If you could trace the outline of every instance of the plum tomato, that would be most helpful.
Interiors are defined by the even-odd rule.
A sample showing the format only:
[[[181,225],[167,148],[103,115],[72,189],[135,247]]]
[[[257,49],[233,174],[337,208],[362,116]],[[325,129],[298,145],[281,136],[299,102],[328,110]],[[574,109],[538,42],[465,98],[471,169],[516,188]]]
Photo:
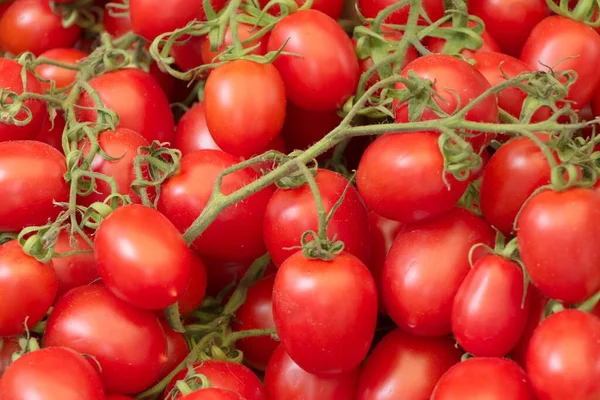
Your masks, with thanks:
[[[47,80],[55,82],[55,89],[61,89],[67,87],[75,81],[77,76],[77,71],[48,64],[41,64],[34,71],[41,77]],[[39,56],[39,57],[75,66],[81,60],[88,56],[88,53],[76,49],[66,48],[57,48],[46,51]],[[51,90],[51,82],[41,82],[42,88],[45,90]]]
[[[78,234],[71,236],[68,230],[63,230],[59,233],[54,250],[57,254],[63,254],[75,251],[80,251],[81,253],[68,256],[69,257],[54,257],[52,263],[58,282],[58,287],[57,298],[74,288],[88,285],[99,279],[94,253],[92,248],[85,239]]]
[[[185,112],[177,125],[173,147],[181,151],[183,156],[188,154],[193,151],[197,150],[208,149],[221,150],[214,140],[207,126],[206,121],[204,102],[198,102]]]
[[[239,40],[243,43],[243,49],[258,46],[248,54],[259,55],[265,55],[267,51],[268,33],[260,38],[244,43],[260,30],[252,25],[241,22],[237,24],[237,32]],[[200,46],[201,50],[201,57],[204,63],[211,63],[219,61],[218,56],[229,47],[233,45],[233,41],[230,24],[228,25],[225,31],[223,42],[216,51],[211,51],[208,35],[201,37],[201,42]]]
[[[367,18],[376,18],[381,11],[395,3],[395,0],[358,0],[357,7],[361,14]],[[441,18],[444,14],[444,0],[422,0],[422,7],[428,18],[433,22]],[[391,24],[397,24],[402,25],[407,23],[410,9],[409,5],[401,7],[387,18],[385,22]],[[424,18],[420,17],[418,23],[423,25],[428,24]]]
[[[344,0],[313,0],[310,8],[322,12],[330,17],[335,20],[338,20],[342,14],[344,6]],[[281,13],[281,9],[279,5],[275,4],[269,8],[268,13],[275,16],[279,16]],[[264,7],[271,1],[267,0],[257,0],[260,6],[264,11]],[[305,2],[305,0],[296,0],[296,3],[301,7]]]
[[[167,360],[162,367],[160,376],[157,380],[161,380],[174,370],[188,355],[190,351],[187,341],[184,335],[171,329],[167,322],[161,322],[167,345],[166,358]]]
[[[122,36],[132,30],[131,21],[129,16],[121,16],[117,17],[112,15],[114,12],[118,12],[122,11],[104,6],[103,19],[102,18],[104,30],[110,34],[113,38],[117,38]],[[112,0],[111,3],[122,4],[129,4],[124,0]]]
[[[197,390],[182,397],[182,399],[189,400],[246,400],[245,398],[238,394],[234,392],[227,390],[212,388],[207,388],[205,389]]]

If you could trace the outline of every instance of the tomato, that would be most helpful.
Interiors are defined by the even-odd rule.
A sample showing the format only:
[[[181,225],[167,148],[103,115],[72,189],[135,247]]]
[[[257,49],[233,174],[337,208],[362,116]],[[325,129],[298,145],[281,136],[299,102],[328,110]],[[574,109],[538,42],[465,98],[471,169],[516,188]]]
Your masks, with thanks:
[[[468,255],[472,246],[479,243],[493,246],[495,235],[491,227],[482,219],[465,209],[455,208],[437,219],[408,225],[396,239],[389,253],[383,268],[382,281],[382,293],[386,308],[390,316],[398,326],[407,332],[421,336],[444,336],[451,333],[451,311],[454,298],[462,282],[470,270]]]
[[[108,395],[106,398],[106,400],[136,400],[132,397],[131,397],[123,395]]]
[[[526,325],[517,346],[510,352],[510,357],[517,362],[524,368],[526,364],[526,353],[531,338],[535,330],[544,319],[549,299],[540,293],[538,289],[533,285],[529,285],[527,292],[528,301],[530,305],[529,313]]]
[[[98,375],[84,357],[69,349],[62,347],[51,347],[25,354],[9,367],[0,381],[0,397],[4,399],[19,400],[39,399],[48,400],[105,400],[104,390]]]
[[[63,152],[62,143],[62,139],[63,133],[66,123],[64,116],[61,112],[58,112],[52,122],[49,117],[45,118],[35,138],[36,142],[37,141],[43,142],[50,145],[55,148],[61,152]]]
[[[290,103],[287,104],[285,122],[281,134],[288,150],[303,150],[307,148],[324,137],[328,133],[338,126],[342,119],[338,115],[336,111],[314,111],[302,109]]]
[[[211,384],[211,388],[226,390],[236,393],[246,400],[267,400],[267,395],[262,384],[256,375],[249,369],[243,365],[231,362],[211,360],[192,364],[196,374],[200,374],[205,376]],[[188,372],[185,368],[177,374],[171,381],[164,392],[166,395],[172,391],[177,381],[185,378]],[[181,399],[182,395],[178,395],[174,399]]]
[[[56,48],[70,48],[75,44],[81,32],[81,28],[75,24],[68,28],[63,28],[61,17],[51,11],[48,0],[17,0],[5,11],[0,20],[0,48],[15,55],[28,51],[38,56],[48,50]]]
[[[188,355],[190,351],[187,341],[183,334],[172,330],[166,322],[161,322],[167,345],[167,350],[166,355],[167,361],[162,367],[160,376],[157,380],[161,380],[164,378],[178,366]]]
[[[288,39],[293,38],[286,45],[284,50],[297,55],[280,54],[273,64],[281,73],[289,100],[296,105],[304,109],[321,111],[334,110],[341,106],[355,92],[360,72],[358,62],[352,42],[341,27],[332,18],[316,10],[303,10],[284,17],[271,32],[268,44],[268,51],[274,51],[282,47]]]
[[[600,76],[596,72],[595,65],[600,64],[600,35],[592,28],[582,23],[559,16],[549,16],[536,25],[524,45],[520,58],[534,70],[545,71],[550,67],[557,72],[561,71],[572,70],[576,72],[578,76],[577,81],[571,85],[566,100],[573,101],[572,107],[576,110],[583,108],[591,99],[600,81]]]
[[[88,285],[99,279],[95,258],[92,248],[80,235],[71,236],[69,230],[62,230],[59,235],[54,249],[56,254],[65,254],[74,251],[90,251],[87,253],[82,253],[65,257],[54,257],[52,261],[52,265],[56,274],[58,285],[57,298],[72,289],[78,287]]]
[[[477,399],[502,400],[506,399],[517,400],[535,400],[533,393],[525,373],[516,363],[508,359],[496,358],[471,358],[454,366],[441,377],[432,395],[430,400],[454,400]]]
[[[467,62],[453,56],[442,54],[432,54],[418,58],[407,65],[400,75],[407,77],[410,71],[420,78],[433,81],[433,88],[438,94],[433,99],[440,109],[451,115],[468,104],[491,87],[483,75],[474,67]],[[494,123],[498,121],[498,110],[497,103],[494,97],[488,96],[467,112],[465,118],[469,121]],[[466,138],[473,146],[474,150],[478,151],[492,140],[492,134],[479,132],[471,132],[471,136]],[[395,112],[395,121],[401,123],[409,121],[409,107],[407,102],[401,103],[395,98],[393,105]],[[433,110],[426,108],[418,121],[433,120],[440,118]],[[405,85],[399,82],[395,85],[395,89],[405,89]]]
[[[344,251],[330,261],[305,258],[302,251],[298,251],[284,262],[277,273],[273,291],[273,315],[278,334],[286,351],[298,366],[309,373],[324,375],[347,372],[357,368],[368,352],[374,335],[377,316],[377,295],[374,281],[365,265],[349,252]]]
[[[233,332],[255,329],[266,329],[275,328],[275,324],[273,319],[272,302],[272,296],[275,276],[271,275],[261,280],[251,287],[248,291],[246,300],[236,313],[232,328]],[[277,347],[279,343],[269,336],[256,337],[239,340],[236,343],[236,348],[244,353],[244,362],[255,369],[264,371],[271,356]]]
[[[189,285],[191,273],[191,255],[183,238],[174,225],[164,216],[152,208],[139,205],[129,205],[117,209],[102,222],[95,235],[95,254],[99,273],[108,289],[118,297],[138,307],[151,310],[164,308],[176,302]]]
[[[212,137],[206,123],[205,110],[203,102],[198,102],[187,111],[185,113],[179,121],[177,127],[173,147],[179,149],[184,156],[191,152],[196,150],[207,149],[221,150]]]
[[[358,0],[357,5],[360,12],[365,18],[376,18],[381,11],[395,3],[395,0]],[[444,0],[422,0],[422,7],[429,19],[433,22],[441,18],[444,14]],[[391,24],[406,24],[410,10],[410,6],[407,5],[400,8],[388,17],[385,22]],[[419,23],[424,25],[427,24],[426,20],[420,16]]]
[[[124,10],[113,8],[105,7],[103,14],[103,20],[104,30],[110,34],[114,38],[120,37],[132,30],[131,21],[130,16],[122,16],[116,17],[111,15],[111,13],[120,13]],[[115,0],[111,3],[122,4],[127,4],[125,0]]]
[[[0,142],[15,140],[29,139],[37,133],[43,122],[47,117],[45,106],[41,100],[28,99],[23,102],[23,106],[28,108],[31,111],[32,119],[28,124],[20,127],[9,123],[0,123]],[[5,58],[0,58],[0,88],[11,91],[20,96],[24,91],[21,75],[23,67],[15,61]],[[40,83],[37,79],[31,72],[26,72],[26,92],[41,94],[43,91]],[[27,115],[25,110],[20,110],[16,116],[16,120],[22,121],[26,119]],[[12,102],[7,98],[6,103]]]
[[[8,367],[12,364],[12,357],[15,352],[20,350],[21,348],[18,341],[18,338],[2,338],[0,341],[0,379]]]
[[[191,393],[183,397],[184,399],[189,400],[244,400],[246,399],[234,392],[226,390],[211,388],[203,389]]]
[[[574,188],[562,192],[544,191],[531,198],[524,207],[517,222],[517,235],[521,258],[533,283],[548,297],[570,303],[575,303],[585,300],[600,290],[600,276],[598,267],[600,263],[600,251],[596,245],[600,239],[600,226],[595,222],[600,216],[600,196],[594,190]]]
[[[194,241],[193,246],[200,254],[224,260],[239,261],[254,260],[265,253],[262,226],[264,215],[272,190],[267,188],[251,196],[222,212],[208,228]],[[222,171],[238,163],[239,159],[226,153],[216,150],[198,150],[183,157],[180,162],[181,168],[177,175],[171,178],[162,186],[157,209],[169,218],[183,233],[200,214],[210,198],[215,180]],[[222,192],[227,195],[257,179],[259,174],[250,167],[225,177],[222,183]]]
[[[199,308],[203,301],[206,293],[207,285],[207,275],[206,268],[203,262],[195,253],[191,252],[191,276],[190,281],[186,289],[178,300],[179,314],[186,315],[190,314],[198,308]]]
[[[0,19],[5,12],[10,6],[13,2],[15,0],[8,0],[1,3],[0,4]]]
[[[77,288],[72,290],[58,300],[49,318],[44,336],[44,346],[64,346],[95,358],[88,361],[95,367],[101,367],[100,374],[105,387],[108,392],[127,394],[133,394],[144,390],[151,386],[160,376],[161,370],[167,361],[167,343],[158,318],[151,312],[134,307],[112,295],[103,285],[91,285]]]
[[[149,141],[157,140],[161,142],[171,142],[174,132],[174,121],[167,98],[155,78],[150,74],[138,69],[128,68],[107,73],[91,79],[89,83],[98,94],[105,107],[114,111],[119,117],[119,127],[130,129],[139,133]],[[97,114],[94,102],[88,93],[84,92],[79,99],[77,104],[82,107],[91,107],[92,109],[77,108],[76,110],[79,120],[86,122],[96,122]]]
[[[285,88],[284,83],[276,68],[269,64],[261,64],[245,60],[237,60],[222,65],[211,72],[207,80],[204,93],[204,103],[207,126],[215,142],[223,150],[237,156],[250,157],[265,149],[268,144],[279,134],[283,125],[285,116]]]
[[[237,25],[237,33],[239,39],[243,44],[243,48],[245,49],[256,46],[258,46],[248,54],[259,55],[265,55],[267,52],[267,48],[268,34],[258,39],[245,43],[244,42],[250,38],[260,30],[252,25],[239,22]],[[201,56],[203,61],[208,64],[218,60],[217,57],[229,47],[233,45],[233,41],[230,24],[228,25],[225,32],[223,42],[216,51],[211,51],[208,36],[201,37]]]
[[[196,36],[197,37],[189,37],[184,41],[179,43],[175,43],[171,49],[170,54],[173,58],[176,64],[181,70],[186,71],[193,69],[204,64],[204,60],[202,58],[202,46],[204,42],[204,38]]]
[[[534,27],[542,20],[549,15],[549,9],[545,0],[481,0],[469,2],[469,13],[478,16],[484,21],[486,29],[496,40],[505,53],[515,57],[519,56],[524,44]]]
[[[344,0],[313,0],[311,7],[311,9],[320,11],[331,17],[332,19],[337,20],[339,19],[342,13],[344,6]],[[275,4],[269,8],[268,13],[275,16],[279,16],[281,13],[281,9],[279,5]],[[269,2],[269,0],[257,0],[262,10]],[[301,7],[305,2],[305,0],[296,0],[296,3]]]
[[[590,104],[591,106],[591,112],[592,114],[590,120],[596,115],[600,115],[600,86],[594,93],[593,97]]]
[[[556,400],[561,399],[584,400],[600,398],[600,318],[578,310],[566,310],[552,315],[542,322],[534,332],[530,342],[527,354],[527,371],[536,394],[541,399]]]
[[[47,80],[54,81],[56,89],[64,88],[75,82],[77,75],[77,71],[59,67],[49,64],[42,64],[35,69],[35,71],[38,75]],[[79,50],[68,48],[55,48],[42,53],[39,57],[75,66],[81,60],[88,56],[88,54]],[[42,88],[47,91],[51,89],[51,82],[41,82]]]
[[[500,52],[501,50],[495,38],[484,28],[484,29],[480,36],[483,42],[482,46],[477,49],[473,49],[463,48],[460,52],[461,55],[467,58],[471,58],[475,54],[482,52]],[[446,39],[434,37],[430,37],[427,41],[427,46],[428,50],[434,53],[447,53],[452,50],[449,48],[445,48],[447,41]],[[452,22],[441,24],[441,28],[454,26]],[[468,27],[475,27],[478,25],[473,21],[469,21]]]
[[[326,376],[319,376],[308,373],[298,366],[285,351],[284,347],[280,345],[276,349],[267,366],[265,377],[265,386],[270,399],[287,400],[316,399],[323,400],[356,400],[356,389],[358,377],[358,368],[345,373]]]
[[[224,289],[233,282],[237,284],[247,271],[254,260],[244,261],[230,261],[204,257],[207,274],[207,295],[215,297]]]

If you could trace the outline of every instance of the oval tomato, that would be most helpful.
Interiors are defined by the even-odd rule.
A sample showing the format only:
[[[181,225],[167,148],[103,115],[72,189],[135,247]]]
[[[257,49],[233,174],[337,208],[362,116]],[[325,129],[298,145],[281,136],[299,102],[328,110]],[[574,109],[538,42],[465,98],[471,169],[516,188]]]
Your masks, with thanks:
[[[21,349],[17,338],[2,338],[0,341],[0,379],[8,367],[13,363],[12,358],[13,354]]]
[[[243,48],[245,49],[256,46],[256,48],[249,52],[249,54],[258,55],[265,55],[267,51],[268,33],[260,38],[244,43],[260,30],[260,29],[249,24],[241,23],[241,22],[237,24],[237,32],[239,41],[243,43]],[[230,24],[228,25],[225,31],[223,42],[216,51],[211,51],[208,36],[201,37],[201,59],[207,64],[219,61],[218,56],[229,47],[233,45],[233,41]]]
[[[160,377],[156,380],[160,381],[170,373],[187,357],[190,351],[187,341],[184,335],[171,329],[168,323],[164,322],[161,322],[167,345],[166,357],[166,361],[162,367]]]
[[[105,6],[104,9],[102,21],[103,21],[104,30],[109,33],[112,37],[116,38],[124,35],[132,30],[130,15],[117,17],[110,14],[116,12],[121,14],[121,9],[112,9]],[[114,0],[110,3],[123,4],[123,5],[128,4],[125,0]]]
[[[477,49],[472,49],[464,48],[458,53],[467,58],[471,58],[475,54],[482,52],[500,52],[501,50],[494,37],[484,28],[484,29],[480,36],[483,42],[482,46]],[[443,53],[450,54],[454,49],[446,47],[447,40],[443,38],[431,37],[427,40],[427,47],[430,52],[435,53]],[[452,22],[441,24],[440,28],[449,27],[453,26]],[[469,21],[468,27],[475,27],[477,24],[473,21]]]
[[[62,254],[68,253],[74,251],[82,251],[82,253],[65,257],[54,257],[52,263],[58,282],[57,298],[74,288],[88,285],[99,279],[95,258],[92,247],[79,235],[71,236],[68,230],[62,230],[59,234],[54,249],[55,253]]]
[[[395,0],[358,0],[357,5],[360,12],[365,18],[376,18],[381,11],[395,3]],[[422,7],[429,19],[433,22],[441,18],[444,14],[444,0],[422,0]],[[402,25],[407,23],[410,9],[411,8],[407,5],[400,8],[389,16],[386,20],[386,23],[393,24],[398,24]],[[421,24],[428,24],[424,18],[420,17],[418,22]]]
[[[59,67],[49,64],[42,64],[35,69],[35,72],[44,79],[55,82],[55,88],[59,89],[67,87],[75,81],[77,77],[77,71]],[[45,58],[53,61],[57,61],[66,64],[75,66],[81,60],[88,56],[88,54],[79,50],[68,48],[55,48],[40,54],[39,58]],[[45,90],[51,90],[51,82],[41,82],[42,88]]]
[[[178,300],[178,307],[181,315],[186,315],[190,314],[198,308],[200,307],[205,297],[207,286],[207,273],[205,265],[201,259],[193,252],[190,252],[191,258],[191,277],[188,285],[186,289]]]
[[[187,111],[178,122],[174,140],[173,147],[181,151],[184,156],[196,150],[208,149],[221,150],[214,140],[207,126],[206,121],[204,102],[198,102]]]
[[[52,122],[49,117],[44,118],[41,126],[35,137],[35,140],[48,144],[55,148],[60,152],[63,152],[62,141],[63,134],[66,124],[64,117],[64,115],[59,111]]]

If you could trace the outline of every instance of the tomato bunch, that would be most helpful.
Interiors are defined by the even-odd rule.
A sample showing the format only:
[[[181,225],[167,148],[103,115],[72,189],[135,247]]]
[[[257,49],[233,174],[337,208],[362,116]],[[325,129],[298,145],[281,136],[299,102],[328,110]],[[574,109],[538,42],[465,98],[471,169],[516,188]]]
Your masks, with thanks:
[[[414,1],[369,0],[259,1],[142,0],[12,0],[0,2],[0,297],[0,400],[82,400],[173,399],[198,400],[600,400],[600,141],[596,134],[600,112],[600,22],[597,2],[540,0]]]

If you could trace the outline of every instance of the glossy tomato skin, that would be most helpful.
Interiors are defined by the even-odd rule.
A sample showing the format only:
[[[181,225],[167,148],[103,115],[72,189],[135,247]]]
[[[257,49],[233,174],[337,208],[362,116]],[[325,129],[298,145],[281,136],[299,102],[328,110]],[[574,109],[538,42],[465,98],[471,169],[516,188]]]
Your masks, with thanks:
[[[12,364],[12,357],[15,352],[21,350],[20,346],[18,342],[18,338],[0,338],[1,343],[0,350],[0,379],[8,367]]]
[[[182,399],[189,400],[246,400],[237,393],[226,390],[211,388],[207,388],[196,391],[182,397]]]
[[[55,148],[60,152],[63,152],[62,142],[62,138],[66,122],[62,113],[58,112],[52,122],[49,117],[44,118],[40,128],[35,137],[35,140],[48,144]]]
[[[173,146],[182,152],[184,156],[193,151],[205,149],[221,150],[214,140],[207,126],[206,121],[204,102],[198,102],[187,111],[185,113],[179,121],[177,125]]]
[[[100,374],[106,390],[113,393],[133,394],[145,390],[157,380],[166,361],[167,343],[158,318],[151,312],[136,308],[120,300],[113,295],[102,285],[97,285],[78,287],[70,291],[57,302],[48,322],[44,337],[45,346],[65,346],[84,354],[92,355],[96,361],[89,359],[90,365],[102,367]]]
[[[359,0],[357,4],[359,10],[364,17],[369,18],[376,18],[379,12],[395,3],[395,0]],[[444,0],[423,0],[422,6],[428,17],[433,23],[444,15]],[[386,19],[386,22],[390,24],[406,24],[410,9],[408,5],[399,9]],[[420,18],[419,23],[424,25],[428,24],[425,19]]]
[[[361,373],[357,400],[392,400],[401,398],[405,400],[422,400],[429,399],[438,380],[448,369],[460,361],[461,353],[455,345],[454,341],[450,337],[436,338],[422,338],[410,335],[399,329],[396,329],[389,333],[380,341],[367,359]]]
[[[79,235],[71,236],[68,230],[62,230],[59,235],[55,247],[55,252],[59,254],[63,254],[74,251],[89,251],[86,253],[82,253],[65,257],[57,257],[53,258],[52,263],[58,282],[57,298],[74,288],[91,284],[99,278],[95,258],[92,247]]]
[[[190,351],[187,341],[183,334],[175,331],[170,328],[169,324],[165,322],[161,322],[167,345],[166,357],[166,361],[162,367],[160,377],[156,380],[161,380],[167,376],[171,372],[187,357]]]
[[[2,399],[21,400],[26,400],[34,398],[48,400],[105,400],[104,390],[98,374],[83,356],[67,348],[61,347],[50,347],[25,354],[9,367],[0,382],[0,395]]]
[[[278,266],[298,250],[288,248],[301,245],[301,236],[308,230],[318,231],[318,218],[315,200],[307,183],[300,187],[295,189],[278,189],[273,195],[267,206],[264,221],[265,242],[274,264]],[[356,189],[350,186],[346,192],[344,199],[327,226],[327,233],[328,237],[344,242],[344,249],[357,257],[366,263],[369,258],[369,228],[367,211]],[[315,178],[317,186],[320,192],[325,210],[327,214],[339,200],[348,184],[348,180],[338,173],[323,169],[319,169]]]
[[[74,25],[68,28],[63,28],[60,16],[52,12],[48,0],[17,0],[5,12],[0,20],[0,48],[15,55],[28,51],[38,56],[48,50],[56,48],[69,48],[73,46],[79,37],[81,30],[80,26]]]
[[[382,282],[382,291],[385,305],[389,315],[399,327],[410,333],[421,336],[444,336],[451,333],[451,312],[453,300],[462,282],[470,270],[468,255],[472,246],[479,243],[493,246],[495,234],[491,227],[481,218],[463,208],[455,208],[437,219],[408,225],[396,239],[390,250],[383,269]]]
[[[109,290],[118,297],[140,308],[154,310],[164,308],[176,302],[182,295],[190,282],[191,270],[191,258],[190,251],[177,228],[163,215],[152,208],[135,204],[118,208],[102,222],[95,235],[95,255],[100,275]]]
[[[132,29],[131,24],[131,20],[129,16],[121,17],[117,17],[111,16],[111,10],[109,7],[105,7],[104,9],[102,22],[103,21],[104,28],[112,37],[116,38],[121,36],[131,31]],[[114,0],[110,3],[125,4],[125,0]],[[113,9],[113,12],[119,12],[122,10]]]
[[[119,127],[127,128],[139,133],[149,141],[157,140],[161,142],[172,142],[174,131],[174,121],[167,98],[156,79],[150,74],[136,68],[127,68],[107,73],[91,79],[89,83],[97,92],[105,107],[114,111],[119,117]],[[97,112],[92,109],[82,109],[78,108],[77,113],[79,120],[86,122],[96,122]],[[79,99],[77,104],[84,107],[95,107],[95,103],[87,92],[84,92]]]
[[[577,310],[570,309],[552,315],[542,322],[534,332],[530,342],[527,354],[527,371],[538,398],[546,400],[570,399],[575,400],[597,399],[600,395],[600,319],[593,315]]]
[[[303,10],[284,17],[271,32],[268,44],[268,51],[275,51],[282,47],[289,38],[294,38],[285,45],[285,51],[300,55],[300,57],[288,55],[280,55],[273,64],[279,71],[284,81],[288,98],[294,104],[304,109],[321,111],[334,110],[343,105],[346,100],[355,92],[360,72],[358,62],[352,42],[340,26],[333,19],[319,11],[313,10]]]
[[[225,32],[223,42],[216,51],[211,51],[208,36],[201,37],[201,42],[200,46],[201,50],[201,57],[205,64],[219,61],[218,56],[229,47],[233,45],[233,39],[230,25],[228,25]],[[242,44],[244,49],[259,45],[248,54],[256,55],[265,55],[267,52],[268,32],[265,36],[247,43]],[[260,30],[251,25],[240,22],[237,26],[237,31],[240,42],[245,42]]]
[[[0,232],[18,232],[26,226],[41,226],[60,214],[61,208],[54,205],[53,202],[67,202],[69,193],[69,187],[64,179],[66,171],[66,162],[64,156],[54,148],[44,143],[33,141],[13,141],[0,143],[0,194],[3,199],[3,205],[0,212]]]
[[[191,261],[191,275],[189,283],[186,289],[178,300],[179,311],[181,315],[186,315],[190,314],[198,308],[202,303],[206,294],[207,284],[207,274],[204,262],[193,252],[190,253]]]
[[[211,72],[207,80],[204,95],[204,103],[207,126],[215,142],[222,149],[231,154],[247,158],[260,153],[280,132],[285,119],[286,90],[284,83],[277,69],[270,64],[261,64],[245,60],[237,60],[222,65]]]
[[[77,75],[77,71],[59,67],[48,64],[42,64],[35,69],[36,73],[46,80],[54,81],[56,89],[64,88],[73,83],[76,79]],[[46,51],[38,57],[48,59],[71,65],[76,65],[79,61],[88,56],[88,53],[76,49],[66,48],[57,48]],[[48,90],[52,87],[50,82],[41,82],[42,87],[44,90]]]
[[[212,192],[214,183],[217,177],[223,170],[236,164],[241,160],[219,150],[198,150],[183,157],[180,162],[181,166],[179,173],[163,184],[158,204],[158,210],[168,217],[181,232],[185,231],[200,214],[207,203]],[[199,254],[224,260],[239,261],[254,260],[265,253],[262,228],[265,210],[273,189],[266,188],[221,213],[217,219],[194,241],[193,246]],[[259,174],[250,167],[225,177],[222,184],[223,193],[228,194],[259,178]]]
[[[326,375],[347,372],[357,368],[368,352],[374,335],[377,316],[377,295],[374,281],[366,266],[357,258],[345,250],[330,261],[305,258],[302,251],[298,251],[284,262],[277,273],[273,293],[273,315],[278,334],[286,351],[298,366],[310,374]]]
[[[280,345],[276,349],[267,366],[265,377],[265,386],[270,399],[289,400],[314,399],[325,400],[355,400],[357,383],[359,373],[358,368],[345,373],[328,376],[319,376],[308,373],[298,366],[285,351],[284,346]]]
[[[592,28],[582,23],[559,16],[550,16],[541,21],[532,31],[523,48],[520,59],[535,70],[546,71],[548,66],[557,71],[574,70],[578,75],[577,81],[571,85],[566,99],[574,102],[573,109],[578,110],[584,107],[591,99],[600,82],[600,78],[594,66],[600,64],[600,35]]]
[[[473,50],[465,48],[460,51],[461,55],[467,58],[471,58],[473,54],[476,54],[480,52],[500,52],[501,50],[495,38],[484,28],[484,29],[480,36],[483,41],[482,46],[478,49]],[[447,40],[442,38],[432,37],[427,40],[427,46],[428,50],[434,53],[443,53]],[[452,21],[441,25],[440,27],[452,27]],[[475,27],[477,24],[473,21],[469,21],[468,27]]]
[[[525,369],[526,364],[526,355],[530,340],[535,330],[545,318],[546,310],[549,300],[549,299],[545,296],[533,285],[528,285],[527,300],[530,304],[527,322],[517,345],[513,349],[510,354],[510,358],[517,362]]]
[[[480,399],[500,400],[504,399],[519,400],[535,400],[525,372],[513,361],[500,358],[471,358],[454,366],[442,376],[431,396],[431,400],[451,400]]]
[[[534,284],[548,297],[570,303],[577,303],[590,297],[600,289],[600,250],[597,246],[600,235],[600,227],[596,222],[600,216],[600,194],[590,189],[574,188],[562,192],[546,191],[537,194],[528,201],[521,212],[517,224],[517,237],[522,261]]]

